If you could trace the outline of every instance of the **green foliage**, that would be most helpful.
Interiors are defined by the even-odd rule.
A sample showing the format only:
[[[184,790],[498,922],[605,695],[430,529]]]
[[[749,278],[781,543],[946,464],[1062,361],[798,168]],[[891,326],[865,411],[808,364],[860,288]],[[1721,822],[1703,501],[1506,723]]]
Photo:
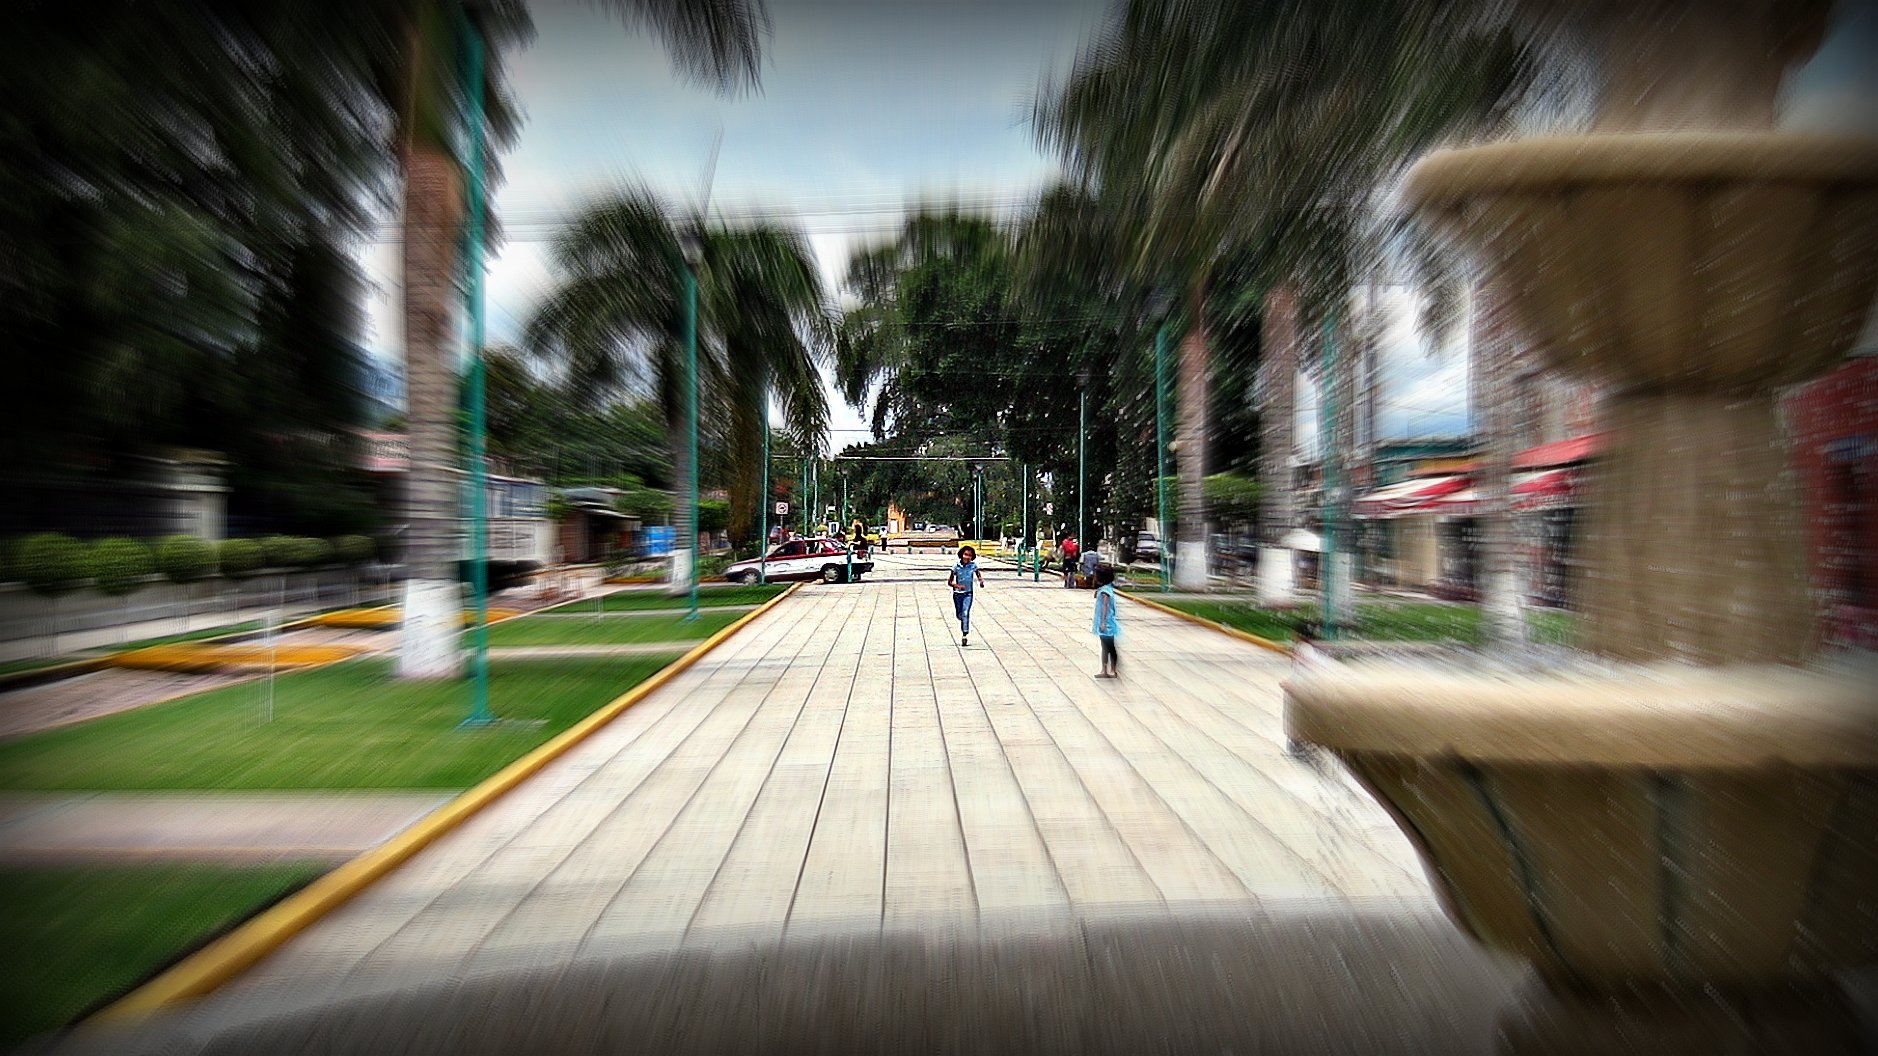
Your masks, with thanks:
[[[1209,510],[1222,522],[1228,524],[1253,522],[1257,517],[1261,491],[1259,483],[1240,474],[1227,472],[1210,475],[1204,479],[1204,492]]]
[[[217,554],[219,566],[224,577],[239,579],[252,575],[261,569],[266,561],[266,553],[261,544],[251,539],[235,538],[222,541]]]
[[[625,493],[615,498],[614,509],[629,516],[636,517],[645,523],[663,523],[669,521],[674,510],[673,500],[669,492],[645,486],[638,478],[630,476],[614,480],[610,485],[621,489]]]
[[[207,541],[193,536],[179,534],[165,537],[158,544],[155,551],[156,569],[172,583],[190,583],[213,575],[216,570],[216,555],[214,547]]]
[[[302,567],[313,568],[331,564],[335,555],[335,549],[332,544],[322,538],[302,538],[297,540],[297,549],[298,565]]]
[[[20,577],[20,569],[19,550],[23,540],[18,537],[8,537],[0,540],[0,582],[17,581]]]
[[[278,569],[292,567],[300,563],[297,559],[300,552],[297,538],[276,534],[262,537],[259,541],[266,567]]]
[[[373,559],[376,553],[376,542],[372,537],[363,535],[343,535],[330,540],[333,558],[342,564],[351,565],[365,564]]]
[[[710,533],[720,532],[728,527],[730,516],[730,503],[724,500],[701,499],[698,504],[698,523],[700,531]]]
[[[85,545],[69,536],[55,533],[42,533],[30,536],[20,542],[17,554],[20,578],[35,592],[48,597],[74,590],[91,572]]]
[[[108,538],[98,542],[91,547],[88,558],[94,583],[100,591],[112,595],[128,594],[142,587],[146,578],[154,572],[155,564],[149,546],[130,538]]]
[[[267,567],[279,569],[304,568],[315,567],[329,563],[334,556],[334,548],[324,540],[300,536],[272,535],[263,538],[260,542]]]
[[[545,511],[548,518],[557,525],[566,521],[573,510],[573,506],[561,491],[551,492],[545,504]]]

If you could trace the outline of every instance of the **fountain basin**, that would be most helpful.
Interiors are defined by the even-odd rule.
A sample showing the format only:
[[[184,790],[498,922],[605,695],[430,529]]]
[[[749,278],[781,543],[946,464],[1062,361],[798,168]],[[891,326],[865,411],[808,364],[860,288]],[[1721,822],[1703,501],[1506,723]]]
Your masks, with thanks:
[[[1500,281],[1510,312],[1550,366],[1624,390],[1674,389],[1680,393],[1753,393],[1815,377],[1831,367],[1859,334],[1878,277],[1878,139],[1798,134],[1703,132],[1616,134],[1537,138],[1438,152],[1415,166],[1403,190],[1408,204],[1475,250],[1491,281]]]
[[[1415,846],[1451,918],[1478,941],[1529,960],[1548,985],[1561,992],[1605,991],[1630,986],[1706,986],[1753,991],[1878,962],[1878,728],[1878,669],[1810,671],[1765,664],[1712,668],[1606,665],[1549,672],[1483,671],[1399,661],[1342,664],[1297,676],[1286,689],[1286,724],[1292,738],[1330,748],[1386,806]]]

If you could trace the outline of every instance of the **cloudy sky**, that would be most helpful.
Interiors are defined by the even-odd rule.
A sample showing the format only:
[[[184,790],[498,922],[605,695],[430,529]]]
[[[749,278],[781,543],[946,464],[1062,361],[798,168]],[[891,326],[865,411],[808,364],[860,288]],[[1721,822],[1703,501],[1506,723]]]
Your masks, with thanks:
[[[938,199],[1009,206],[1048,182],[1056,166],[1034,146],[1026,120],[1030,101],[1044,77],[1065,69],[1108,9],[1104,0],[770,0],[774,24],[759,92],[726,99],[677,78],[654,38],[632,34],[583,3],[535,0],[536,41],[509,57],[512,87],[527,121],[504,162],[506,177],[495,201],[509,236],[489,266],[487,326],[492,342],[510,341],[552,278],[544,258],[557,219],[611,186],[638,181],[678,202],[702,196],[713,143],[721,143],[710,195],[715,212],[763,210],[794,219],[807,232],[832,289],[854,247],[889,236],[911,202]],[[1466,429],[1465,349],[1430,349],[1412,325],[1414,313],[1404,291],[1384,353],[1384,435],[1453,435]],[[1795,85],[1787,123],[1802,127],[1873,127],[1871,99],[1878,93],[1878,3],[1855,1],[1853,10]],[[368,342],[378,356],[399,357],[396,247],[382,243],[369,248],[364,263],[375,285]],[[832,396],[836,447],[864,438],[863,419]],[[1315,433],[1308,401],[1300,423],[1307,444]]]

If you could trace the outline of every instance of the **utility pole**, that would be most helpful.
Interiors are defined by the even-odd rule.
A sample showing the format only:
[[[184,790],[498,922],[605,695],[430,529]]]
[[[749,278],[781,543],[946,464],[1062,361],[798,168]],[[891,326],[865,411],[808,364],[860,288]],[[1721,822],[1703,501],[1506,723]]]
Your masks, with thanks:
[[[1079,425],[1078,448],[1078,547],[1086,547],[1089,543],[1086,527],[1086,442],[1088,428],[1087,417],[1087,392],[1090,373],[1085,369],[1079,373]]]
[[[1168,324],[1164,321],[1156,332],[1155,343],[1156,413],[1156,456],[1154,462],[1157,531],[1159,538],[1160,578],[1163,592],[1171,589],[1171,569],[1172,551],[1167,523],[1166,466],[1167,373],[1166,368],[1166,351]]]
[[[767,563],[768,527],[769,506],[771,495],[769,482],[770,432],[768,388],[766,383],[762,406],[762,460],[761,475],[762,483],[759,495],[760,532],[756,548],[760,583],[767,584],[766,567]]]
[[[465,87],[469,105],[467,143],[465,147],[469,197],[464,253],[469,331],[469,415],[470,565],[475,614],[471,632],[472,650],[470,665],[471,707],[464,726],[490,726],[495,720],[489,706],[488,645],[487,497],[485,372],[482,349],[484,338],[484,271],[483,260],[486,201],[485,179],[484,42],[476,24],[459,9],[465,42]],[[450,618],[458,618],[452,603]]]
[[[1337,542],[1343,481],[1338,459],[1337,393],[1338,345],[1336,331],[1337,311],[1334,307],[1323,325],[1322,348],[1320,359],[1320,472],[1322,497],[1319,575],[1321,596],[1322,636],[1325,640],[1336,639],[1347,614],[1340,611],[1336,582],[1338,559]]]
[[[1019,471],[1021,476],[1020,491],[1021,520],[1019,549],[1017,567],[1021,578],[1024,547],[1031,542],[1029,522],[1028,487],[1029,474],[1026,466],[1020,464]]]
[[[687,565],[689,596],[689,609],[686,622],[700,619],[699,568],[701,556],[699,505],[698,420],[699,384],[697,354],[697,327],[698,295],[697,270],[701,261],[702,246],[696,232],[691,232],[685,240],[685,300],[684,331],[687,364],[685,392],[689,455],[687,469],[687,547],[690,555]]]

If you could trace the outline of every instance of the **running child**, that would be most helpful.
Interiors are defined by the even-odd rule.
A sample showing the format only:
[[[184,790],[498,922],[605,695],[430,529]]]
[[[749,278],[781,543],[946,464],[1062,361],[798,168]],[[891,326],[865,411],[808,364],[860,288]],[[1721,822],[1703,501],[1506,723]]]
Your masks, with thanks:
[[[984,579],[982,572],[976,564],[976,553],[974,548],[968,545],[958,548],[958,562],[949,573],[948,584],[953,592],[956,614],[961,626],[961,647],[969,644],[970,615],[974,594],[974,585],[983,585]]]
[[[1118,678],[1118,657],[1116,642],[1119,635],[1118,595],[1114,586],[1115,572],[1113,565],[1103,563],[1095,570],[1095,579],[1098,585],[1095,596],[1095,606],[1092,630],[1098,636],[1101,648],[1101,671],[1095,678]]]

